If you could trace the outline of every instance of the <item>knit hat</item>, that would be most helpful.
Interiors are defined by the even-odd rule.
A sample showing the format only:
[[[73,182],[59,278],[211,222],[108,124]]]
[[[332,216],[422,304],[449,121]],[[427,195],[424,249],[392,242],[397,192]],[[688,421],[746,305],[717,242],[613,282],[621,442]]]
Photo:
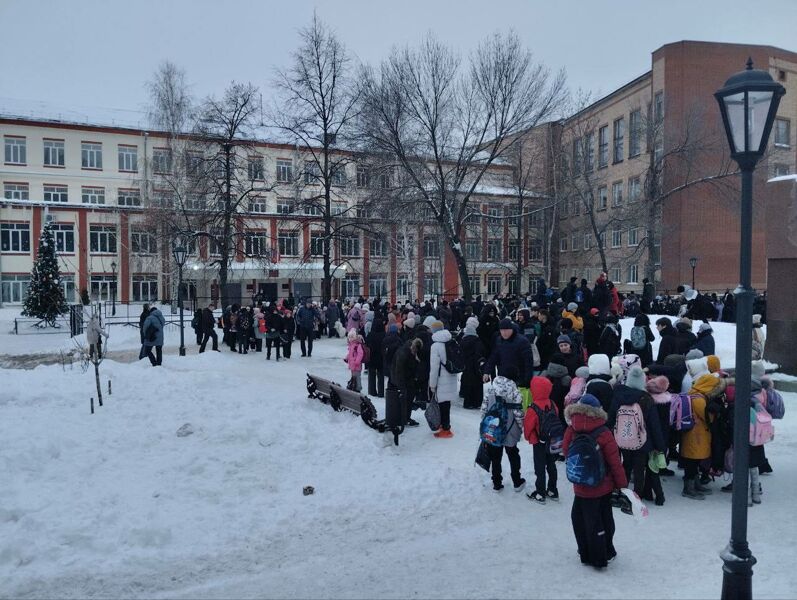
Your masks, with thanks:
[[[434,319],[430,325],[428,325],[429,328],[432,333],[437,333],[435,332],[441,331],[445,328],[444,324],[441,321]]]
[[[598,316],[600,312],[597,308],[592,308],[590,311],[590,315],[594,316]]]
[[[414,319],[416,315],[415,314],[412,310],[408,311],[406,315],[406,319]]]
[[[686,361],[687,360],[692,360],[701,358],[705,357],[702,351],[698,349],[690,349],[685,356]]]
[[[390,333],[398,333],[398,328],[397,323],[393,322],[388,325],[387,332]]]
[[[470,316],[466,321],[465,329],[469,328],[474,330],[474,331],[478,328],[479,324],[478,318]]]
[[[435,317],[430,315],[425,318],[422,324],[429,329],[433,328],[432,327],[432,324],[437,320]]]
[[[403,321],[403,326],[409,329],[410,329],[414,328],[416,324],[415,319],[411,317],[412,318],[408,318]]]
[[[627,387],[642,391],[646,391],[646,377],[644,372],[640,366],[633,366],[627,373],[625,384]]]
[[[707,358],[707,364],[708,368],[711,373],[716,373],[721,369],[721,365],[719,357],[715,355],[709,355]]]
[[[576,377],[578,377],[586,380],[589,376],[589,368],[586,366],[582,366],[575,370]]]
[[[567,310],[572,313],[576,312],[578,309],[578,304],[574,302],[569,302],[567,306]]]
[[[360,303],[355,303],[353,308],[360,310],[362,307]]]
[[[592,354],[588,360],[588,366],[590,375],[611,375],[611,370],[609,358],[606,354]]]
[[[678,324],[682,324],[686,326],[687,326],[690,331],[692,330],[693,324],[692,320],[686,317],[681,317],[677,323],[676,322],[676,327]]]
[[[705,322],[700,324],[698,331],[699,333],[706,332],[712,332],[713,330],[710,324]]]
[[[513,323],[512,323],[511,319],[507,318],[504,318],[500,320],[499,325],[499,329],[514,329]]]
[[[557,345],[563,343],[565,343],[569,345],[573,345],[570,337],[566,335],[559,335],[557,339]]]
[[[600,402],[594,395],[588,393],[583,395],[579,401],[580,404],[582,404],[598,408],[602,408]]]
[[[353,340],[357,338],[358,334],[356,329],[352,328],[348,331],[347,337],[349,340]]]

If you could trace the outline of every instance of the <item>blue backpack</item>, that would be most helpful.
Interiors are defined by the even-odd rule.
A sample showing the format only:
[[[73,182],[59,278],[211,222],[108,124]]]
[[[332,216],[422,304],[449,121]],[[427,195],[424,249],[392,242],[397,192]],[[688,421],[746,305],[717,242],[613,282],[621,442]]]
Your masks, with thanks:
[[[582,304],[584,301],[584,294],[583,290],[579,289],[578,289],[575,294],[575,302],[578,304]]]
[[[567,478],[571,483],[594,487],[599,486],[607,473],[602,451],[596,437],[604,430],[608,430],[604,425],[589,433],[578,433],[569,446],[566,461],[566,472]]]
[[[507,404],[502,396],[496,395],[495,401],[483,418],[480,425],[480,436],[482,441],[493,446],[503,446],[504,441],[508,430],[509,416],[509,409],[519,407],[519,404]]]

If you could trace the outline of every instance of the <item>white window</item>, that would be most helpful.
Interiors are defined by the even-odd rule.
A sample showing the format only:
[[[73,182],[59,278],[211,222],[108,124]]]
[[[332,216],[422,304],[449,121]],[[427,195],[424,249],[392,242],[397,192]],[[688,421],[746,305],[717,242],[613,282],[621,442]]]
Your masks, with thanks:
[[[158,298],[158,280],[157,275],[136,275],[132,277],[132,294],[134,302],[155,302]]]
[[[249,180],[256,181],[264,180],[264,162],[262,157],[256,156],[248,158],[247,168]]]
[[[513,262],[517,262],[519,255],[519,241],[516,239],[510,239],[508,245],[508,260]]]
[[[790,147],[790,120],[782,118],[776,118],[774,128],[775,132],[774,141],[775,145],[785,147]]]
[[[490,261],[494,261],[499,262],[503,260],[503,241],[499,239],[489,239],[487,243],[487,259]]]
[[[412,295],[412,291],[408,275],[404,274],[398,274],[396,281],[396,295],[400,302],[403,298],[410,298]]]
[[[115,277],[112,275],[92,275],[90,282],[90,292],[92,300],[104,302],[110,301],[112,297],[112,289],[115,284]]]
[[[471,276],[469,278],[471,290],[471,295],[477,295],[481,294],[481,276],[477,275]]]
[[[187,151],[185,158],[186,170],[188,174],[193,175],[200,173],[204,162],[204,157],[201,152],[191,151]]]
[[[299,252],[299,237],[297,232],[287,232],[283,231],[278,234],[278,238],[279,254],[282,256],[298,256]]]
[[[256,257],[270,256],[271,252],[270,243],[266,232],[251,232],[246,234],[245,239],[245,252],[247,256]]]
[[[93,142],[81,142],[81,164],[83,169],[87,169],[102,170],[102,144]]]
[[[590,132],[584,137],[584,168],[585,172],[591,172],[594,167],[594,133]]]
[[[560,237],[560,252],[564,252],[568,250],[568,238],[565,234]]]
[[[629,118],[629,157],[638,156],[641,152],[641,140],[642,136],[641,113],[641,109],[636,109],[631,112]]]
[[[577,233],[573,233],[571,237],[571,250],[574,251],[578,251],[580,246],[581,236]]]
[[[340,237],[340,251],[343,256],[360,256],[360,237],[357,235],[349,235]]]
[[[83,186],[81,189],[82,204],[105,204],[105,190],[101,187],[95,187]]]
[[[602,186],[598,188],[598,210],[602,210],[607,208],[608,204],[608,190],[606,186]]]
[[[392,173],[391,169],[383,169],[379,176],[379,187],[382,189],[388,189],[391,187],[392,177]]]
[[[311,256],[323,256],[324,252],[324,232],[311,232],[310,237],[310,252]]]
[[[371,208],[361,205],[357,205],[355,209],[355,214],[357,219],[370,219],[372,216]]]
[[[44,202],[62,202],[64,203],[68,201],[68,190],[67,186],[61,185],[45,185],[43,186],[44,198]]]
[[[628,198],[629,202],[634,202],[639,200],[641,193],[641,183],[640,178],[639,176],[633,177],[628,180]]]
[[[29,185],[26,183],[4,183],[4,198],[8,200],[29,200]]]
[[[318,163],[313,161],[305,162],[304,173],[304,183],[307,185],[316,185],[321,183],[321,172]]]
[[[440,255],[440,248],[439,237],[430,235],[425,235],[423,241],[424,258],[438,258]]]
[[[153,156],[152,160],[153,170],[154,174],[167,174],[171,172],[171,153],[169,149],[165,148],[155,148],[153,151]]]
[[[385,274],[380,274],[376,273],[369,276],[369,282],[368,291],[369,297],[373,298],[377,297],[384,298],[387,294],[387,278]]]
[[[542,240],[536,239],[531,239],[529,247],[529,259],[533,261],[541,261],[543,256],[543,247]]]
[[[773,177],[785,176],[790,174],[790,169],[788,164],[778,163],[773,165]]]
[[[428,273],[424,275],[424,296],[434,296],[440,293],[440,278],[439,274],[435,273]]]
[[[638,228],[629,228],[628,239],[628,246],[634,247],[639,245],[638,236]]]
[[[608,132],[608,126],[603,126],[599,128],[599,152],[598,154],[599,168],[606,167],[608,164],[609,149]]]
[[[660,123],[663,119],[664,104],[663,103],[663,92],[660,91],[655,94],[654,99],[654,117],[655,123]]]
[[[622,204],[623,196],[623,185],[622,181],[612,183],[612,205],[616,207]]]
[[[606,248],[606,233],[607,232],[603,231],[599,233],[599,243],[601,248]]]
[[[70,223],[66,224],[53,224],[51,227],[54,237],[56,246],[56,251],[59,253],[74,253],[75,247],[74,225]]]
[[[634,264],[628,266],[628,274],[627,283],[634,284],[638,283],[638,265]]]
[[[202,196],[198,194],[190,194],[186,196],[184,203],[186,210],[203,210],[206,206],[206,199]]]
[[[619,248],[622,244],[622,230],[618,229],[612,229],[612,248]]]
[[[617,163],[623,161],[624,137],[624,120],[622,117],[615,120],[613,124],[613,163]]]
[[[482,246],[479,240],[466,240],[465,245],[465,255],[466,259],[480,261],[482,258]]]
[[[387,244],[385,238],[371,238],[369,241],[369,246],[370,256],[375,257],[387,257]]]
[[[128,145],[118,145],[118,170],[121,172],[132,172],[134,173],[138,171],[137,160],[137,147]]]
[[[332,185],[343,186],[347,184],[347,177],[345,165],[338,165],[334,167],[332,174]]]
[[[590,250],[592,246],[593,242],[593,234],[587,231],[584,235],[584,250]]]
[[[267,198],[260,196],[254,196],[249,198],[249,212],[256,213],[267,213]]]
[[[488,206],[487,211],[488,219],[488,223],[492,225],[496,225],[500,224],[501,220],[500,218],[501,214],[501,208],[496,206]]]
[[[276,164],[276,169],[277,181],[281,183],[288,183],[293,181],[293,165],[292,160],[284,159],[277,159]]]
[[[277,213],[285,215],[290,214],[294,211],[294,201],[290,199],[282,198],[277,198]]]
[[[3,303],[17,304],[21,304],[24,300],[26,296],[30,281],[30,275],[1,275],[0,280],[1,298]]]
[[[118,197],[117,201],[119,206],[141,206],[141,200],[140,191],[137,189],[120,189],[118,191]]]
[[[501,276],[487,275],[487,294],[493,296],[501,293],[502,285]]]
[[[340,216],[346,213],[348,209],[347,203],[343,202],[333,202],[331,205],[331,216]]]
[[[59,140],[43,139],[43,165],[50,167],[63,167],[65,164],[65,149],[64,140]]]
[[[67,302],[71,302],[75,297],[75,284],[74,275],[64,275],[62,274],[60,278],[60,284],[64,293],[64,296]]]
[[[174,205],[174,194],[169,190],[154,190],[152,195],[151,206],[158,208],[172,208]]]
[[[308,200],[303,207],[303,211],[304,215],[309,216],[323,216],[323,211],[320,205],[319,205],[313,200]]]
[[[24,253],[30,252],[30,225],[27,223],[2,223],[0,226],[0,248],[3,252]]]
[[[612,274],[611,281],[616,284],[621,282],[622,281],[621,274],[621,268],[619,267],[614,267],[612,270]]]
[[[4,136],[5,160],[5,164],[16,165],[26,165],[26,137],[8,136]]]
[[[90,251],[94,253],[106,253],[115,254],[117,251],[116,236],[116,228],[112,226],[107,226],[91,225],[89,232]]]
[[[342,282],[342,294],[344,298],[357,298],[360,294],[361,287],[360,286],[360,276],[357,274],[346,274]]]
[[[131,249],[134,254],[147,255],[152,255],[157,253],[157,242],[154,234],[144,231],[133,231],[131,234]]]
[[[356,186],[359,188],[370,188],[370,169],[367,167],[362,165],[358,165],[356,171]]]

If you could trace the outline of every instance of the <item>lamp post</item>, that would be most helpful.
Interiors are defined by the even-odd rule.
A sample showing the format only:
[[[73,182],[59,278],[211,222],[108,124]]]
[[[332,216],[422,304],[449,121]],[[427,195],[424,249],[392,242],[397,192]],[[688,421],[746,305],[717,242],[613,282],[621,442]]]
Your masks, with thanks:
[[[115,316],[116,312],[115,303],[116,296],[117,276],[117,263],[113,260],[111,264],[112,276],[112,286],[111,290],[112,302],[112,316]]]
[[[721,597],[725,600],[752,599],[752,568],[756,561],[749,548],[747,540],[747,496],[749,457],[748,429],[751,393],[752,316],[754,293],[751,284],[752,206],[753,171],[767,147],[768,140],[780,100],[786,90],[771,78],[767,71],[753,69],[752,59],[748,59],[746,69],[731,76],[722,88],[714,94],[718,102],[732,157],[738,163],[741,173],[740,283],[734,291],[737,309],[736,350],[736,399],[734,409],[734,480],[732,502],[731,538],[728,545],[720,554],[723,561],[723,581]]]
[[[180,313],[180,341],[179,356],[186,356],[186,351],[184,343],[184,320],[182,294],[182,270],[186,260],[187,252],[186,248],[182,245],[173,247],[173,255],[178,267],[178,306]]]
[[[692,289],[695,289],[695,271],[698,260],[698,258],[696,257],[692,257],[689,259],[689,263],[692,270]]]

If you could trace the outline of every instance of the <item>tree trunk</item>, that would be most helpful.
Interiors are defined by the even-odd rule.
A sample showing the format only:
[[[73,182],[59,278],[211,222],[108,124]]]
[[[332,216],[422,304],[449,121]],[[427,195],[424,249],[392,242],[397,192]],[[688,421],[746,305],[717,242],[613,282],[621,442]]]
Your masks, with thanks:
[[[223,146],[225,154],[225,188],[222,242],[220,245],[220,265],[219,278],[221,305],[223,310],[227,305],[227,292],[226,288],[228,275],[228,270],[230,259],[230,242],[231,216],[231,170],[230,157],[231,147],[228,143]]]
[[[523,226],[524,219],[521,215],[523,214],[524,198],[521,190],[518,197],[517,218],[517,241],[516,245],[517,251],[517,269],[515,277],[516,284],[515,287],[515,294],[519,295],[521,293],[523,260],[525,244],[524,245]]]
[[[95,380],[97,389],[98,400],[99,406],[103,405],[100,379],[99,370],[99,361],[97,356],[92,361],[94,365],[95,376]],[[96,351],[99,352],[99,345]]]
[[[645,266],[645,276],[649,281],[655,285],[656,263],[655,259],[656,249],[656,202],[648,201],[646,232],[646,238],[647,258]]]

